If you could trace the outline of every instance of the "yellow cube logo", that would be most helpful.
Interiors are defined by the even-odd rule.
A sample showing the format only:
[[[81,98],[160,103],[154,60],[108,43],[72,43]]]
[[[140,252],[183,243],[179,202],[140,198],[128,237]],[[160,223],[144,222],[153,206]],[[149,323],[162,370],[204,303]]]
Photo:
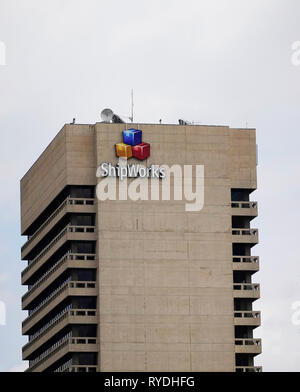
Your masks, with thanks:
[[[118,157],[127,158],[127,159],[132,157],[132,146],[124,143],[119,143],[117,144],[116,145],[116,153]]]

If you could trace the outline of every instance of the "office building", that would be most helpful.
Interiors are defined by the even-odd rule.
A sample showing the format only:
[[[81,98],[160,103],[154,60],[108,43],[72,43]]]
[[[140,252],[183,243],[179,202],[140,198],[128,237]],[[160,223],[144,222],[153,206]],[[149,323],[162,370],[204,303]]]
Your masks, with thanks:
[[[228,372],[254,372],[262,370],[254,365],[254,359],[261,351],[261,340],[253,336],[254,329],[260,325],[260,312],[255,309],[255,300],[260,297],[260,288],[253,276],[259,269],[259,257],[251,250],[258,242],[258,230],[249,226],[257,214],[257,203],[251,200],[251,193],[257,188],[256,171],[256,133],[254,129],[235,129],[225,126],[147,124],[97,123],[92,125],[66,124],[21,180],[21,232],[27,237],[22,249],[22,260],[27,260],[28,264],[22,273],[22,284],[29,288],[22,298],[22,307],[29,312],[22,325],[22,333],[28,336],[28,342],[23,348],[23,359],[29,361],[28,372],[163,371]],[[187,201],[174,198],[171,181],[171,200],[156,199],[142,200],[99,200],[96,186],[105,178],[96,176],[97,168],[103,163],[117,164],[116,145],[118,154],[129,158],[128,163],[135,165],[181,165],[202,165],[204,169],[204,204],[198,212],[185,209]],[[123,135],[130,129],[141,130],[142,134]],[[161,185],[167,179],[159,177],[158,181]]]

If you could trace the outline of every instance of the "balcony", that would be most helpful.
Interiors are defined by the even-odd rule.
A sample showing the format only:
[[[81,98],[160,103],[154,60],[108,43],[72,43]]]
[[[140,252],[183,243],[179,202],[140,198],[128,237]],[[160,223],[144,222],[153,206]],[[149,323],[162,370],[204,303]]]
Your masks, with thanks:
[[[73,324],[97,324],[97,314],[95,309],[71,309],[70,306],[64,310],[54,317],[31,337],[31,340],[22,348],[23,360],[27,360],[34,352],[51,338],[68,325]]]
[[[26,309],[35,298],[43,292],[49,285],[65,271],[70,268],[96,268],[96,262],[95,264],[96,254],[83,254],[67,253],[59,260],[24,294],[22,298],[22,310]]]
[[[250,354],[257,355],[261,353],[262,348],[261,343],[261,339],[255,339],[251,338],[239,339],[235,338],[235,353],[240,354]]]
[[[258,242],[258,229],[254,229],[246,228],[248,229],[242,228],[233,228],[232,231],[232,242],[235,243],[244,243],[257,244]]]
[[[71,366],[67,366],[62,370],[59,368],[53,372],[86,372],[97,372],[97,365],[73,365]]]
[[[95,226],[77,226],[67,225],[49,244],[49,245],[42,250],[34,259],[30,261],[28,266],[22,271],[22,284],[27,284],[28,280],[58,249],[67,241],[82,241],[86,240],[92,241],[96,241],[97,237],[95,231]]]
[[[248,326],[257,327],[261,325],[261,313],[258,311],[234,311],[234,325],[237,326]]]
[[[255,272],[259,271],[259,257],[257,256],[233,256],[233,270],[236,271],[247,271],[255,273]]]
[[[256,366],[236,366],[236,372],[249,373],[257,373],[262,372],[262,367]]]
[[[98,352],[98,339],[95,337],[74,337],[66,336],[60,340],[36,358],[34,360],[30,361],[30,365],[26,372],[40,372],[44,371],[53,364],[67,354],[71,352]]]
[[[233,288],[233,294],[234,298],[244,298],[255,299],[253,300],[260,298],[260,286],[259,284],[245,283],[234,283]]]
[[[58,368],[53,371],[54,373],[69,372],[97,372],[98,365],[74,365],[72,359],[71,359],[69,360]]]
[[[38,229],[34,234],[29,237],[27,242],[22,246],[21,251],[21,255],[22,259],[26,259],[26,257],[29,253],[38,243],[62,218],[65,214],[70,213],[91,213],[95,212],[95,199],[76,198],[72,198],[68,197],[62,203],[49,217]]]
[[[69,296],[97,296],[96,282],[66,281],[53,292],[39,304],[29,316],[23,321],[22,326],[22,334],[24,335],[28,334],[30,330],[37,322],[41,320],[52,310],[64,300]]]
[[[243,201],[239,202],[237,201],[233,201],[231,202],[232,214],[234,216],[238,216],[257,217],[258,213],[258,209],[257,202],[247,202]]]

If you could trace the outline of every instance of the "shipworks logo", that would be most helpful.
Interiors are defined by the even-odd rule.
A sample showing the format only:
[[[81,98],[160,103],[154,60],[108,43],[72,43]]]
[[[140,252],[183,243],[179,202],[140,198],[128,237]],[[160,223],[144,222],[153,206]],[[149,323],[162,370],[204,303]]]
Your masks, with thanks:
[[[123,142],[116,144],[116,153],[119,158],[124,158],[128,159],[132,157],[142,161],[146,159],[150,156],[150,144],[142,141],[142,131],[135,129],[123,130]]]
[[[137,201],[142,200],[161,201],[179,201],[186,200],[185,207],[185,211],[201,211],[204,205],[204,165],[190,165],[174,164],[170,166],[165,164],[146,166],[141,162],[150,157],[150,144],[142,140],[142,131],[137,129],[127,129],[122,132],[123,141],[114,145],[118,161],[116,164],[105,162],[101,163],[97,169],[96,175],[99,179],[96,190],[98,200],[102,201],[111,200],[117,200],[121,201],[128,200]],[[127,163],[134,157],[142,163]]]
[[[161,179],[165,178],[165,168],[153,164],[149,167],[147,167],[142,164],[127,164],[127,161],[131,158],[135,158],[140,161],[146,160],[150,155],[150,144],[142,141],[142,131],[137,129],[131,129],[122,131],[123,142],[117,143],[115,146],[116,154],[120,161],[115,165],[105,162],[100,165],[101,171],[97,176],[105,177],[110,176],[118,177],[121,181],[128,177],[129,178],[139,177],[144,178],[154,178]]]

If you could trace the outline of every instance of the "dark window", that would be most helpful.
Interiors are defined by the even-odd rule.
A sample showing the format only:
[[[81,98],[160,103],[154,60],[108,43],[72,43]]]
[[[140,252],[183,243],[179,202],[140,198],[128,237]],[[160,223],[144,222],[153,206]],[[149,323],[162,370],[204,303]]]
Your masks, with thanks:
[[[84,186],[72,186],[70,190],[70,194],[72,198],[93,198],[94,196],[94,187]]]
[[[79,338],[80,337],[96,337],[97,335],[97,326],[95,325],[79,325],[77,328]]]
[[[252,339],[253,337],[253,332],[250,328],[243,326],[236,326],[235,329],[235,338],[238,339]]]
[[[78,300],[78,308],[81,309],[96,309],[96,298],[94,297],[79,297]]]
[[[95,281],[95,271],[91,270],[78,270],[78,281]]]
[[[96,365],[97,363],[97,353],[78,353],[78,361],[79,365]]]
[[[250,227],[250,223],[249,218],[241,216],[233,216],[232,219],[232,228],[248,228]]]
[[[249,195],[252,191],[253,190],[243,189],[231,189],[231,201],[249,201]]]
[[[70,220],[70,221],[72,225],[83,226],[93,226],[94,224],[94,216],[92,215],[76,214],[78,215],[71,215]]]
[[[233,255],[240,256],[246,256],[247,254],[246,249],[246,245],[244,244],[235,243],[235,245],[234,243],[232,248],[233,252]]]
[[[253,357],[247,354],[236,354],[236,366],[253,366]]]
[[[95,252],[95,244],[92,242],[72,242],[72,251],[75,253],[83,253],[90,254]]]

